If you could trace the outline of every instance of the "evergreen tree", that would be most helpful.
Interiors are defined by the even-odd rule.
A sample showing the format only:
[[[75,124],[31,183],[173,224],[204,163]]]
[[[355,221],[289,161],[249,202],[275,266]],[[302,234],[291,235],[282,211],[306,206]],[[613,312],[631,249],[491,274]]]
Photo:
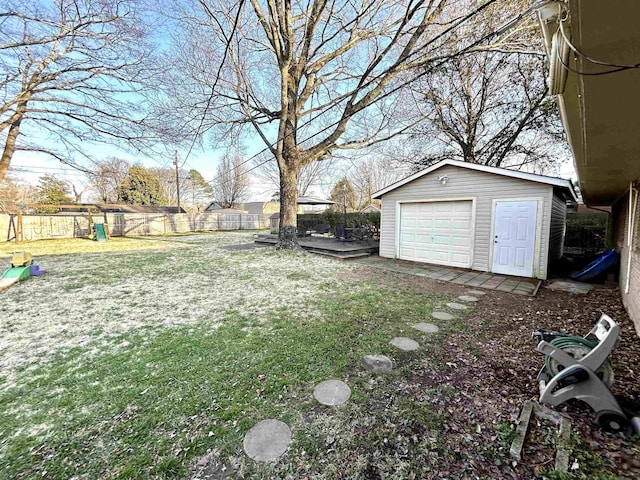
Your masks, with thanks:
[[[329,199],[337,203],[331,208],[338,211],[343,211],[346,207],[346,210],[352,212],[357,210],[358,206],[358,196],[351,181],[345,176],[335,184],[331,191]]]
[[[38,203],[45,204],[70,204],[75,202],[70,195],[70,190],[69,185],[66,181],[59,179],[53,175],[44,175],[39,178],[38,193]]]
[[[134,205],[157,206],[167,205],[166,202],[160,180],[157,174],[140,165],[134,165],[129,168],[127,176],[120,185],[118,189],[118,200],[127,204]]]
[[[185,193],[185,200],[190,203],[192,208],[196,211],[198,211],[208,203],[208,200],[212,197],[213,191],[212,186],[207,182],[199,171],[192,168],[189,172],[183,185]]]

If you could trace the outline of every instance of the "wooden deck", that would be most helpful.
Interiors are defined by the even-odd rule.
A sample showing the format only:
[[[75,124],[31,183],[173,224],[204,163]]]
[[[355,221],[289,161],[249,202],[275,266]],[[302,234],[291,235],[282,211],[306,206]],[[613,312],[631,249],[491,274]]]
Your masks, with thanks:
[[[333,257],[341,259],[348,259],[365,257],[373,254],[377,254],[379,250],[379,241],[375,240],[370,240],[362,242],[354,241],[342,241],[331,237],[313,236],[298,238],[298,242],[301,247],[309,252]],[[277,235],[261,234],[256,236],[255,242],[263,244],[276,244],[278,239]]]

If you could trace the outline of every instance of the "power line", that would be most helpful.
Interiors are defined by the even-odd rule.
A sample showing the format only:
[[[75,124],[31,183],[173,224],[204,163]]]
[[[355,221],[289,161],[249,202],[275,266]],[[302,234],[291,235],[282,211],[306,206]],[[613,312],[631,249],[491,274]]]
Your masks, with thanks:
[[[567,20],[566,15],[559,23],[559,30],[567,46],[576,54],[580,56],[589,62],[596,65],[611,67],[616,67],[610,70],[601,72],[583,72],[573,68],[566,64],[557,50],[558,58],[564,67],[570,71],[579,75],[586,76],[595,76],[611,74],[627,70],[640,68],[640,64],[626,64],[628,65],[605,62],[595,59],[585,54],[574,45],[573,44],[566,33],[564,28],[564,24]],[[559,50],[559,45],[556,49]]]
[[[45,175],[49,174],[54,175],[58,173],[64,174],[64,175],[80,177],[84,177],[84,174],[81,172],[77,172],[65,170],[58,170],[48,171],[34,170],[26,168],[14,167],[12,166],[9,170],[10,174],[11,172],[24,173],[28,173],[40,175]]]
[[[245,0],[240,0],[230,35],[226,41],[222,59],[218,68],[214,82],[211,88],[211,92],[207,99],[205,107],[197,129],[190,147],[186,155],[183,163],[183,167],[189,157],[200,133],[206,116],[210,107],[220,76],[223,67],[230,47],[231,41],[235,34],[239,19]],[[216,18],[205,3],[201,1],[201,4],[209,16],[220,25],[215,18]]]
[[[535,9],[537,5],[531,7],[508,22],[495,31],[490,33],[458,52],[446,58],[437,65],[438,67],[455,58],[462,55],[471,49],[493,36],[498,35],[511,28],[517,23],[526,15]],[[424,49],[467,21],[474,16],[480,13],[498,0],[489,0],[468,14],[460,18],[450,26],[424,44],[421,48],[410,53],[407,59],[412,56],[422,53]],[[375,102],[387,97],[402,88],[425,75],[433,70],[435,66],[431,66],[425,72],[410,80],[401,84],[397,87],[377,98]],[[273,148],[278,143],[276,141],[232,168],[233,171],[248,163],[263,153]],[[341,102],[337,102],[321,112],[314,118],[308,120],[299,128],[303,128],[319,118],[318,117],[341,105]],[[315,133],[305,139],[299,143],[303,143],[327,131],[340,123],[340,119]],[[375,82],[377,78],[372,78],[360,87],[361,91]],[[267,163],[272,158],[270,158],[248,170],[246,174]],[[224,176],[219,174],[208,182],[211,183]],[[293,134],[287,134],[288,137]]]

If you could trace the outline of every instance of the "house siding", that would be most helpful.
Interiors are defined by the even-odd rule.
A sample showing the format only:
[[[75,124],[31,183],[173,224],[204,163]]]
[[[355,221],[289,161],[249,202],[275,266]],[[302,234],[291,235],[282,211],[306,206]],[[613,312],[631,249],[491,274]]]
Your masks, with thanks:
[[[614,245],[620,256],[619,286],[623,303],[636,328],[636,332],[640,335],[640,207],[636,207],[632,245],[629,247],[627,239],[628,235],[629,201],[629,191],[614,204],[612,211],[614,230]],[[631,266],[629,273],[629,292],[625,293],[627,281],[627,271],[630,262]]]
[[[564,197],[554,192],[552,197],[550,223],[549,259],[549,263],[553,262],[561,258],[563,254],[564,241],[566,229],[566,217],[567,209]]]
[[[389,192],[382,196],[380,256],[391,258],[396,258],[396,237],[398,202],[466,199],[475,201],[475,219],[472,270],[490,271],[491,263],[491,238],[494,200],[538,199],[543,204],[538,206],[538,213],[542,215],[537,224],[541,224],[539,246],[536,250],[537,260],[534,264],[534,277],[546,279],[550,228],[551,202],[554,188],[550,185],[447,165]],[[449,182],[443,187],[436,178],[443,175],[449,176]]]

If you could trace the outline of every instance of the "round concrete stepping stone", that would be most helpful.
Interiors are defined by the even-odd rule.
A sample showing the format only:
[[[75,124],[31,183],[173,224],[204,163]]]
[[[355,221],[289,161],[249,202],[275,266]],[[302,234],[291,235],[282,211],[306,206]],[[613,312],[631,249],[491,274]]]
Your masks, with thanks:
[[[446,303],[447,307],[457,310],[466,310],[468,307],[469,306],[458,303],[453,302],[451,303]]]
[[[315,387],[313,394],[317,401],[323,405],[334,406],[340,405],[346,402],[350,398],[351,390],[347,384],[339,380],[328,380],[323,382],[322,382]]]
[[[486,292],[481,291],[477,290],[470,290],[468,293],[478,296],[486,295]]]
[[[383,355],[367,355],[362,358],[362,364],[364,367],[366,369],[373,372],[379,372],[390,371],[393,367],[393,362],[387,357]]]
[[[396,347],[404,351],[413,351],[419,348],[419,344],[415,341],[409,338],[403,337],[395,337],[390,343]]]
[[[439,330],[438,326],[433,324],[427,323],[419,323],[412,326],[415,329],[420,331],[424,333],[435,333],[439,331]]]
[[[267,462],[275,460],[283,454],[287,449],[291,440],[291,430],[286,424],[278,420],[272,419],[268,419],[259,422],[252,428],[247,433],[244,438],[243,445],[245,453],[256,462]]]
[[[459,301],[460,300],[466,302],[477,302],[478,300],[478,298],[473,296],[466,295],[462,295],[457,297]]]
[[[442,312],[436,311],[438,312],[432,312],[431,315],[434,319],[446,321],[451,320],[455,318],[454,316],[446,312]]]

